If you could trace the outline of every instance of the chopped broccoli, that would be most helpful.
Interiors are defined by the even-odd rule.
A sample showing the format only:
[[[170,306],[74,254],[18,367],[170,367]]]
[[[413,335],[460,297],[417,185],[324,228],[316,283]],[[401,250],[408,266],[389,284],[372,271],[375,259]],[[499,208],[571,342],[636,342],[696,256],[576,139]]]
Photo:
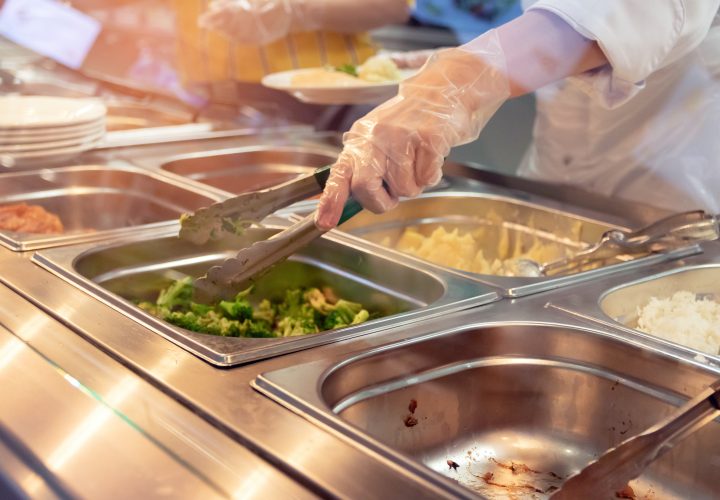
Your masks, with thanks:
[[[190,305],[190,311],[198,315],[204,315],[211,311],[213,307],[208,305],[192,302]]]
[[[369,311],[363,309],[357,313],[353,319],[353,320],[350,325],[354,325],[366,322],[370,317],[370,315]]]
[[[272,324],[265,321],[261,320],[259,321],[253,321],[255,322],[248,321],[248,329],[245,336],[256,338],[273,338],[277,337],[272,328]]]
[[[269,324],[273,324],[275,320],[276,314],[276,308],[269,299],[263,299],[260,303],[256,309],[253,314],[253,319],[255,320],[267,322]]]
[[[331,329],[344,327],[362,322],[359,318],[363,317],[367,318],[368,312],[363,309],[361,304],[340,299],[334,306],[333,310],[329,312],[325,319],[323,326],[327,329]]]
[[[184,278],[173,282],[165,289],[161,291],[157,299],[156,304],[159,306],[172,310],[184,308],[190,306],[192,300],[193,290],[192,277],[186,277]]]
[[[193,286],[191,278],[187,278],[172,283],[165,289],[161,291],[156,302],[139,302],[138,307],[159,318],[179,327],[197,332],[229,337],[246,337],[263,338],[286,337],[316,333],[324,329],[340,328],[365,321],[369,318],[369,314],[360,304],[335,298],[332,292],[323,292],[316,288],[305,290],[297,288],[286,290],[284,300],[275,302],[264,298],[255,308],[251,303],[249,297],[252,290],[248,289],[237,294],[233,300],[228,301],[222,300],[213,305],[208,305],[192,302]]]
[[[281,337],[296,336],[311,333],[316,333],[319,331],[316,321],[316,312],[314,308],[304,300],[304,295],[301,289],[291,289],[286,291],[285,297],[284,301],[279,304],[277,310],[277,314],[280,318],[277,324],[277,330]]]
[[[245,300],[233,301],[232,302],[223,300],[218,303],[218,308],[220,311],[226,318],[238,320],[252,319],[253,315],[253,309],[249,302]]]

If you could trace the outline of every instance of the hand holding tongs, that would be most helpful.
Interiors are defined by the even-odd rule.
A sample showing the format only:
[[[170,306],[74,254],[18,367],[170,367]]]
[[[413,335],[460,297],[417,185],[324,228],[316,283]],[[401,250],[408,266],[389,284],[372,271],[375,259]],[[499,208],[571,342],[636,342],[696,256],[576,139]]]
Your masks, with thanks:
[[[194,214],[181,219],[180,237],[199,244],[218,237],[225,231],[233,231],[239,227],[248,227],[254,222],[259,221],[279,209],[322,192],[330,173],[330,166],[319,169],[313,174],[266,190],[242,194],[236,197],[199,210]],[[235,257],[227,259],[220,265],[211,267],[204,276],[195,280],[195,300],[208,303],[218,298],[229,298],[250,285],[252,279],[276,263],[286,258],[324,233],[314,224],[315,212],[266,240],[257,242],[239,251]],[[353,198],[348,198],[339,222],[340,225],[363,209]],[[239,223],[232,221],[232,217],[240,217]]]
[[[651,463],[678,443],[720,415],[720,379],[707,389],[684,405],[673,415],[642,433],[627,440],[616,447],[606,452],[598,459],[564,482],[560,489],[550,496],[554,500],[570,500],[596,498],[614,498],[616,492],[621,490],[632,480],[638,477]]]
[[[539,264],[529,259],[519,259],[514,262],[519,276],[538,276],[564,274],[570,273],[592,262],[602,261],[624,254],[635,254],[667,251],[684,243],[715,240],[720,238],[720,228],[718,216],[699,210],[671,215],[636,231],[628,232],[617,230],[611,230],[604,233],[598,243],[587,249],[565,258],[543,264]]]

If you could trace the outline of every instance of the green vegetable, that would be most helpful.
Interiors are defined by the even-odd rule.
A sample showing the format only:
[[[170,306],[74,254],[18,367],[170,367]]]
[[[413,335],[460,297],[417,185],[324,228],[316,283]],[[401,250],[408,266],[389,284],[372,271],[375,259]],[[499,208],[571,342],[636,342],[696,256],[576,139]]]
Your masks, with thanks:
[[[355,77],[358,77],[357,68],[357,66],[350,64],[345,64],[334,68],[335,70],[336,71],[345,73]]]
[[[157,306],[169,309],[178,309],[190,306],[193,290],[192,278],[186,277],[181,280],[175,281],[167,288],[162,291],[161,292],[156,302]]]
[[[360,323],[364,321],[369,317],[369,313],[363,309],[361,304],[347,301],[340,299],[326,317],[324,323],[325,329],[335,329]]]
[[[312,333],[317,333],[319,330],[315,319],[316,311],[305,299],[302,289],[291,289],[286,291],[285,300],[278,307],[278,314],[281,318],[277,325],[281,336],[285,337],[302,335]]]
[[[262,299],[255,307],[249,300],[251,289],[238,293],[234,299],[229,301],[222,300],[212,305],[199,304],[192,301],[193,289],[192,279],[188,277],[172,283],[161,291],[155,303],[145,301],[138,304],[140,308],[157,317],[172,324],[192,331],[230,337],[245,337],[268,338],[297,336],[315,333],[325,330],[344,327],[364,322],[370,317],[369,312],[363,308],[361,304],[340,299],[332,304],[323,292],[317,288],[303,289],[296,288],[286,290],[283,300],[274,302],[268,299]],[[328,291],[331,300],[335,300],[332,291]]]

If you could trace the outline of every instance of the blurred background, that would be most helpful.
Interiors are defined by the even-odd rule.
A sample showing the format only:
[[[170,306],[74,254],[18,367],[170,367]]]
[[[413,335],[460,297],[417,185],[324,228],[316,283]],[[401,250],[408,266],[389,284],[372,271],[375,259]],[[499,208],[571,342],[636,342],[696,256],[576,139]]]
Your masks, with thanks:
[[[172,96],[194,108],[211,109],[229,119],[241,114],[248,115],[247,107],[239,110],[235,101],[236,91],[226,92],[218,84],[209,92],[205,86],[195,84],[183,76],[181,66],[183,54],[183,28],[178,14],[191,3],[180,0],[74,0],[63,3],[97,20],[102,28],[77,72],[87,77],[125,84],[136,89]],[[405,24],[385,26],[370,33],[374,43],[388,51],[422,50],[456,45],[520,13],[519,2],[514,0],[481,1],[461,0],[420,0],[413,5],[409,20]],[[507,102],[493,118],[476,142],[453,149],[451,159],[477,163],[508,173],[515,171],[530,140],[534,115],[534,97],[530,95]],[[252,107],[263,115],[274,119],[310,123],[320,130],[345,130],[370,107],[362,107],[351,111],[299,103],[294,98],[278,92],[270,97],[258,96],[253,99]],[[15,66],[37,57],[1,35],[0,68]],[[22,0],[27,8],[43,9],[43,4],[35,0]],[[44,65],[54,71],[68,68],[50,68],[52,61],[43,61]]]

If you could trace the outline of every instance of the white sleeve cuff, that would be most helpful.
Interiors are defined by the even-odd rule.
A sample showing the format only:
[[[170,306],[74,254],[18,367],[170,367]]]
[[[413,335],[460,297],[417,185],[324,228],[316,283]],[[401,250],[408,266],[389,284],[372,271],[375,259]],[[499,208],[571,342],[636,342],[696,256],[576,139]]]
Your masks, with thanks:
[[[590,2],[589,0],[539,0],[527,10],[541,9],[553,13],[565,21],[576,31],[586,38],[596,41],[612,66],[613,80],[629,82],[640,82],[644,80],[664,63],[676,44],[683,28],[685,13],[682,0],[652,0],[652,6],[645,0],[607,0]]]

